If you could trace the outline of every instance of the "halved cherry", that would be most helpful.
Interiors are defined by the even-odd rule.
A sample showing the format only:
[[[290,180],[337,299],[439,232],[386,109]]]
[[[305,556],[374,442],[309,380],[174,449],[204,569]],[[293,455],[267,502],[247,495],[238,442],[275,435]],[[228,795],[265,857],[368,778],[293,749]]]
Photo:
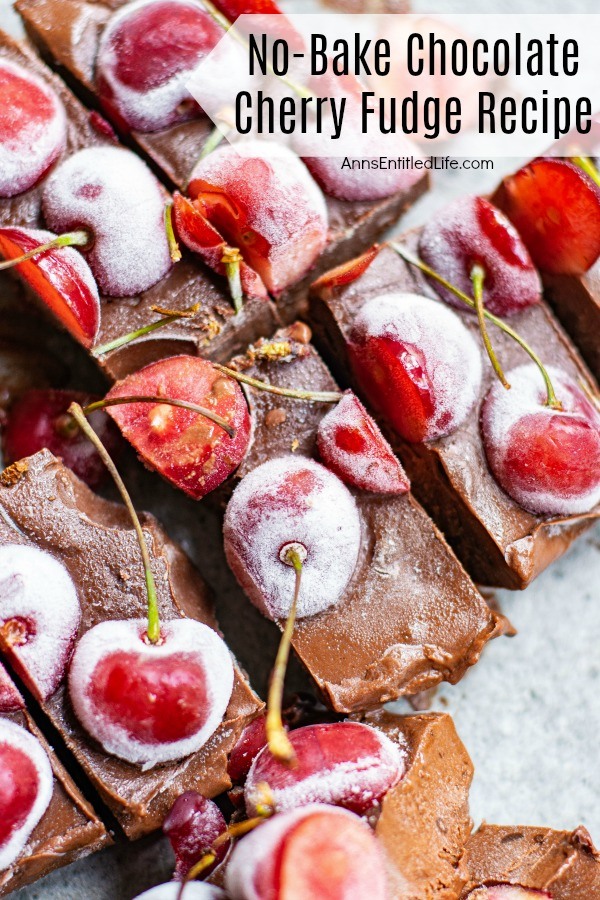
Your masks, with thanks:
[[[174,879],[183,880],[192,866],[211,850],[215,841],[227,828],[224,817],[216,804],[194,791],[186,791],[177,799],[163,823],[163,831],[168,838],[176,857]],[[222,861],[228,851],[228,842],[224,841],[215,851],[215,861],[210,868],[205,869],[203,874],[208,875],[212,869]]]
[[[344,286],[358,280],[367,270],[378,255],[380,248],[378,245],[374,245],[360,256],[348,262],[344,263],[322,275],[313,285],[313,289],[318,290],[334,290],[335,288]]]

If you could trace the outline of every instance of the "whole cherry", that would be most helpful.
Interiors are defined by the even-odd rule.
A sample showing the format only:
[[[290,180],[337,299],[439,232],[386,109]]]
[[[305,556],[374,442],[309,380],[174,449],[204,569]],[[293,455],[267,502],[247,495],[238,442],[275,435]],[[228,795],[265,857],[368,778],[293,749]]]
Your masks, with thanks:
[[[218,806],[195,791],[186,791],[177,799],[163,823],[163,831],[168,838],[176,857],[174,876],[175,880],[183,880],[190,870],[213,846],[216,839],[227,830],[227,824]],[[212,869],[224,859],[228,849],[228,842],[223,842],[215,852],[215,861],[212,866],[204,870],[204,875],[208,875]]]
[[[244,782],[254,760],[258,754],[267,744],[267,737],[265,716],[261,715],[245,727],[229,755],[228,768],[228,774],[234,784],[239,784]]]

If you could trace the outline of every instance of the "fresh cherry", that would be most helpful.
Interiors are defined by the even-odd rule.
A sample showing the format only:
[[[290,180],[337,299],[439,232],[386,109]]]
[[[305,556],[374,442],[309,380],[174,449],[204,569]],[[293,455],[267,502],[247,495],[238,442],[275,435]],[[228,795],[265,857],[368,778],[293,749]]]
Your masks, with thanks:
[[[5,713],[17,710],[23,708],[24,702],[3,665],[0,662],[0,713]]]
[[[188,883],[185,888],[184,896],[184,900],[225,900],[225,895],[222,890],[212,885],[196,881]],[[156,886],[149,890],[137,896],[134,900],[179,900],[181,887],[179,883],[173,881]]]
[[[349,344],[349,354],[357,382],[374,408],[382,414],[401,437],[410,442],[428,441],[452,433],[464,420],[476,402],[480,389],[482,370],[481,354],[472,336],[455,313],[439,302],[415,294],[391,293],[371,298],[362,308],[355,319]]]
[[[100,307],[98,290],[93,274],[82,255],[70,246],[48,250],[15,266],[15,270],[32,289],[43,303],[72,335],[86,348],[90,348],[96,340],[100,323]],[[52,232],[29,228],[3,227],[0,231],[0,255],[7,260],[15,259],[56,237]]]
[[[226,510],[224,525],[225,553],[234,574],[252,602],[270,619],[285,618],[290,613],[294,591],[294,569],[284,561],[283,550],[296,544],[303,557],[302,585],[298,605],[298,618],[317,614],[340,601],[353,573],[359,554],[361,529],[358,511],[354,500],[342,481],[324,467],[309,459],[285,456],[264,463],[245,476],[235,490]]]
[[[109,753],[148,769],[160,763],[183,758],[203,746],[221,723],[229,702],[233,686],[234,672],[230,654],[222,639],[209,627],[195,620],[177,619],[162,624],[160,642],[150,643],[147,638],[148,623],[144,620],[106,621],[94,626],[78,642],[69,671],[69,692],[75,712],[82,725]]]
[[[544,898],[551,900],[552,896],[549,892],[539,890],[526,888],[518,885],[510,884],[497,884],[478,887],[468,894],[466,900],[544,900]]]
[[[600,501],[600,414],[578,385],[561,370],[549,368],[548,372],[563,410],[552,409],[545,404],[546,389],[537,366],[530,364],[519,367],[506,374],[512,389],[508,392],[498,383],[493,385],[484,401],[481,417],[482,439],[489,465],[497,481],[510,496],[524,508],[536,514],[565,516],[588,512]]]
[[[226,890],[236,900],[363,900],[383,900],[387,897],[385,867],[383,856],[375,837],[363,820],[346,810],[319,804],[313,804],[301,809],[275,815],[246,836],[235,846],[226,871]]]
[[[49,554],[35,547],[16,544],[5,544],[0,549],[0,647],[26,685],[39,699],[44,700],[53,694],[63,677],[71,655],[80,621],[80,607],[74,583],[64,566]]]
[[[553,273],[569,275],[581,275],[591,267],[600,255],[600,187],[580,168],[569,160],[544,158],[533,161],[505,180],[495,199],[518,230],[535,264],[541,269]]]
[[[62,103],[52,88],[38,77],[11,61],[4,59],[0,61],[0,94],[2,101],[0,108],[0,197],[12,197],[27,190],[36,184],[63,152],[66,142],[66,117]]]
[[[410,483],[399,461],[375,422],[354,394],[348,391],[336,406],[325,415],[318,425],[317,444],[321,459],[326,466],[348,484],[359,489],[379,493],[399,495],[410,490]]]
[[[274,143],[259,141],[245,141],[219,148],[200,161],[191,174],[188,193],[201,213],[214,227],[230,246],[238,248],[244,260],[260,277],[269,291],[276,295],[304,275],[324,248],[327,240],[327,212],[322,193],[299,158],[287,148]],[[205,257],[207,264],[211,264],[210,254]]]
[[[225,33],[201,5],[191,0],[140,0],[127,4],[112,16],[103,33],[96,62],[96,82],[102,106],[111,119],[123,130],[132,128],[142,132],[156,131],[201,115],[201,109],[185,86],[196,67],[213,49]]]
[[[177,799],[163,823],[163,831],[168,838],[176,857],[174,878],[181,881],[185,878],[192,866],[210,851],[216,839],[227,830],[227,824],[218,806],[195,791],[186,791]],[[215,863],[203,871],[205,876],[224,859],[228,849],[228,842],[223,842],[215,852]]]
[[[265,716],[261,715],[245,727],[229,755],[228,768],[228,774],[234,784],[239,784],[244,782],[254,760],[258,754],[267,744],[267,737]]]
[[[497,316],[511,315],[539,302],[541,295],[541,282],[526,247],[517,231],[506,216],[486,199],[476,196],[457,199],[440,211],[422,230],[418,250],[423,261],[463,292],[471,296],[473,291],[471,273],[474,266],[479,265],[484,271],[483,297],[485,307]],[[464,305],[452,292],[435,282],[435,289],[447,302],[462,309]]]
[[[47,180],[43,197],[43,211],[47,224],[58,233],[84,227],[90,234],[90,246],[83,250],[102,293],[117,297],[133,295],[146,290],[162,278],[171,269],[172,263],[164,223],[165,196],[161,187],[147,166],[131,152],[122,148],[108,146],[87,148],[76,153],[60,165]]]
[[[48,808],[53,792],[53,774],[47,755],[39,741],[29,732],[9,720],[0,720],[0,870],[7,870],[24,851],[31,833]]]
[[[347,808],[358,814],[364,814],[377,807],[388,790],[400,780],[405,770],[404,756],[399,747],[386,736],[372,727],[356,722],[344,721],[335,723],[316,724],[299,728],[288,734],[297,760],[293,768],[285,765],[274,758],[267,747],[260,752],[252,764],[245,786],[246,809],[249,815],[254,815],[261,798],[260,785],[266,783],[273,798],[275,809],[279,813],[312,803],[326,803]]]
[[[82,433],[67,411],[73,400],[84,406],[96,398],[78,392],[63,390],[34,390],[23,393],[11,406],[3,429],[2,440],[5,459],[10,463],[34,454],[46,447],[91,488],[97,488],[106,477],[106,469],[96,450]],[[121,447],[121,439],[118,431],[105,412],[99,410],[90,414],[90,422],[111,454],[115,456]]]
[[[148,467],[157,471],[176,486],[197,500],[219,485],[238,467],[246,452],[250,437],[251,423],[247,404],[238,383],[215,369],[208,361],[192,356],[178,356],[152,363],[117,383],[107,395],[108,401],[119,397],[156,395],[200,405],[221,416],[236,431],[232,439],[221,427],[200,414],[170,405],[158,403],[135,403],[109,407],[109,413]]]

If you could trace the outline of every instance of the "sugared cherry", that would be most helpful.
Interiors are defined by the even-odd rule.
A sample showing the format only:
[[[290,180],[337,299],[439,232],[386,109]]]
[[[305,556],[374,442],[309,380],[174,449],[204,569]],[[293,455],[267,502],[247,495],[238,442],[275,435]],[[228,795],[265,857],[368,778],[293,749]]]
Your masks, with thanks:
[[[419,245],[420,256],[424,261],[458,289],[471,296],[473,291],[471,272],[475,265],[481,266],[485,274],[483,292],[485,307],[498,316],[510,315],[539,302],[541,294],[541,282],[527,249],[516,229],[501,211],[484,198],[475,196],[457,199],[440,211],[422,230]],[[464,309],[464,304],[449,290],[435,281],[435,290],[451,305]]]
[[[39,741],[29,732],[9,720],[0,720],[0,870],[7,870],[25,849],[29,836],[48,808],[53,793],[53,774],[47,755]]]
[[[51,555],[35,547],[18,544],[5,544],[0,549],[0,646],[14,668],[33,693],[43,701],[53,694],[63,677],[71,655],[80,620],[80,607],[75,586],[65,567]]]
[[[600,256],[600,187],[581,169],[570,160],[545,158],[533,161],[505,180],[495,199],[519,232],[535,264],[541,269],[553,273],[569,275],[580,275],[587,271]]]
[[[223,31],[201,5],[190,0],[142,0],[127,4],[112,16],[103,32],[96,61],[96,84],[103,107],[111,119],[124,130],[132,128],[142,132],[156,131],[201,115],[201,110],[185,86],[198,64],[209,54],[224,35]]]
[[[279,813],[312,803],[326,803],[346,808],[358,814],[363,814],[377,807],[388,790],[400,780],[404,773],[405,763],[403,754],[395,743],[372,727],[356,722],[344,722],[317,724],[299,728],[288,734],[298,763],[292,768],[277,761],[266,747],[259,753],[251,767],[245,786],[245,798],[248,815],[254,815],[261,796],[259,785],[266,782],[273,797],[275,810]]]
[[[17,265],[15,269],[35,292],[39,298],[69,332],[86,348],[90,348],[95,341],[100,326],[100,307],[98,289],[93,275],[83,256],[70,246],[45,251],[41,254]],[[36,229],[5,227],[0,229],[0,254],[5,260],[16,259],[57,236],[50,232]]]
[[[11,197],[26,191],[39,181],[61,154],[66,144],[66,118],[63,105],[54,90],[37,76],[11,61],[4,59],[0,61],[0,95],[2,99],[0,106],[0,197]]]
[[[317,435],[317,446],[323,463],[349,485],[367,491],[388,494],[401,494],[410,490],[410,483],[399,461],[375,422],[352,392],[346,392],[339,403],[323,417],[319,424]]]
[[[262,464],[244,477],[234,492],[227,508],[224,523],[225,552],[233,572],[250,599],[267,617],[274,619],[288,617],[294,593],[294,571],[282,558],[282,552],[288,545],[298,544],[304,556],[301,588],[298,605],[298,618],[317,614],[340,601],[353,573],[359,553],[361,528],[357,507],[347,488],[334,474],[312,460],[286,456]]]
[[[88,148],[75,153],[59,166],[47,180],[43,197],[43,211],[47,224],[58,233],[84,228],[91,233],[90,245],[84,252],[102,293],[117,297],[133,295],[149,288],[168,272],[172,264],[164,223],[165,198],[161,187],[149,169],[137,156],[125,149],[110,146]]]
[[[19,397],[11,407],[7,416],[2,435],[3,448],[6,461],[10,463],[31,455],[44,448],[48,449],[90,487],[95,488],[106,478],[106,469],[96,450],[82,433],[66,411],[74,400],[84,406],[95,398],[78,392],[62,390],[30,390]],[[115,426],[104,411],[99,410],[90,414],[89,421],[111,454],[116,455],[121,445],[121,439]]]
[[[216,839],[227,830],[227,824],[218,806],[195,791],[186,791],[176,801],[163,823],[163,831],[168,838],[176,857],[174,879],[183,880],[194,864],[210,851]],[[211,867],[204,870],[204,875],[208,875],[212,869],[221,862],[227,853],[228,843],[224,841],[215,851],[215,862]]]
[[[381,850],[370,828],[356,815],[345,810],[320,804],[314,804],[304,808],[276,815],[245,837],[235,846],[226,871],[226,890],[236,900],[360,900],[383,900],[387,899],[385,864]]]
[[[481,383],[482,367],[481,354],[473,338],[455,313],[442,304],[415,294],[391,293],[370,299],[357,315],[351,334],[349,352],[356,379],[369,401],[387,420],[403,439],[412,442],[432,440],[451,433],[463,422],[477,399]]]
[[[224,892],[220,889],[212,885],[202,882],[194,881],[188,883],[185,888],[184,896],[185,900],[226,900]],[[179,883],[171,881],[154,887],[137,896],[134,900],[179,900],[181,887]]]
[[[552,896],[549,892],[524,887],[512,884],[499,884],[495,885],[489,885],[476,888],[468,894],[466,900],[544,900],[544,898],[551,900]]]
[[[265,716],[261,715],[245,727],[229,755],[228,768],[228,774],[234,784],[242,783],[246,778],[253,762],[257,755],[267,744],[267,740]]]
[[[147,622],[141,620],[101,622],[86,633],[76,647],[69,673],[69,690],[75,713],[84,727],[109,753],[148,769],[160,763],[185,757],[205,744],[220,724],[227,708],[233,687],[233,664],[227,647],[214,630],[196,620],[178,619],[162,624],[160,643],[152,644],[146,640]]]
[[[110,407],[109,413],[148,467],[156,470],[176,486],[197,500],[223,482],[238,466],[247,451],[250,435],[250,416],[244,396],[237,382],[219,372],[206,360],[189,356],[178,356],[152,363],[116,384],[108,394],[108,399],[131,396],[161,396],[199,405],[221,416],[235,431],[233,439],[218,425],[198,413],[170,405],[157,403],[136,403]]]
[[[544,382],[537,366],[531,364],[518,367],[507,374],[512,389],[508,392],[499,384],[493,384],[482,406],[481,424],[483,444],[490,467],[497,481],[514,500],[527,510],[542,515],[570,515],[587,512],[600,501],[600,414],[578,385],[561,370],[549,368],[548,372],[563,410],[552,409],[545,405],[546,393]]]
[[[0,663],[0,713],[4,713],[14,711],[20,709],[24,706],[24,702],[11,679],[10,679],[4,666]]]

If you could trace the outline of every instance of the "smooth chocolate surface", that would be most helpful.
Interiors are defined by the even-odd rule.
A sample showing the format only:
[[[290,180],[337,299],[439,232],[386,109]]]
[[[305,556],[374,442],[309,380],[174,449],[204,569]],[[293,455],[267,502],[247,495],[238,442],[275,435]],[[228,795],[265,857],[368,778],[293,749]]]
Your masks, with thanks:
[[[587,514],[561,517],[541,517],[529,513],[512,500],[498,485],[488,468],[479,431],[479,408],[495,377],[482,347],[484,370],[479,400],[465,422],[449,436],[420,444],[409,444],[389,434],[411,478],[413,492],[437,523],[476,582],[511,588],[523,588],[549,564],[567,550],[571,543],[598,518],[600,510],[596,509]],[[341,288],[316,287],[311,299],[311,315],[317,342],[344,385],[354,384],[346,347],[356,314],[369,298],[390,292],[410,292],[436,297],[434,289],[418,269],[407,264],[391,248],[383,248],[362,277]],[[544,303],[510,317],[510,325],[551,365],[562,368],[574,378],[592,384],[593,380],[574,347]],[[528,362],[529,358],[514,341],[497,328],[491,335],[495,349],[505,371]],[[476,317],[468,311],[456,311],[481,346]],[[418,232],[410,232],[399,240],[415,251],[418,244]]]
[[[111,619],[143,618],[146,614],[146,597],[143,570],[135,535],[124,507],[102,499],[88,489],[46,450],[5,470],[0,479],[0,542],[31,543],[51,553],[66,566],[77,588],[82,610],[80,635],[99,622]],[[64,683],[42,708],[60,733],[67,747],[119,821],[128,837],[134,838],[158,828],[168,810],[181,791],[194,788],[211,798],[231,786],[227,773],[227,755],[243,728],[262,706],[237,668],[235,685],[225,719],[206,745],[198,752],[182,760],[142,772],[140,768],[106,754],[83,730],[73,714]],[[181,550],[168,537],[152,517],[145,515],[142,522],[150,548],[162,620],[188,616],[217,628],[206,587]]]

